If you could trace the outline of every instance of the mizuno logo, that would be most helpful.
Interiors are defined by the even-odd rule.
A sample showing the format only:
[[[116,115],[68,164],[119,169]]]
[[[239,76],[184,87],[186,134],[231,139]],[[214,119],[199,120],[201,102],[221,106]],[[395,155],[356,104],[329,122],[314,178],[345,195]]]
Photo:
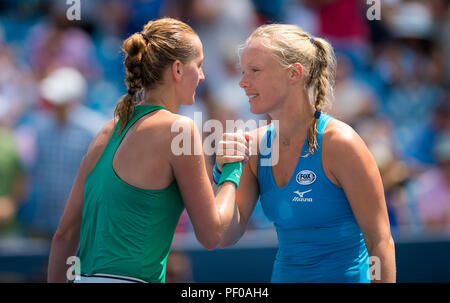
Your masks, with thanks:
[[[309,190],[301,192],[297,190],[298,191],[294,191],[295,194],[299,196],[295,196],[292,200],[292,202],[311,202],[314,200],[311,198],[304,197],[304,195],[312,191],[312,189]]]
[[[295,194],[299,195],[299,197],[303,198],[303,196],[304,194],[309,192],[312,191],[311,189],[303,192],[296,191],[293,193],[297,193]]]

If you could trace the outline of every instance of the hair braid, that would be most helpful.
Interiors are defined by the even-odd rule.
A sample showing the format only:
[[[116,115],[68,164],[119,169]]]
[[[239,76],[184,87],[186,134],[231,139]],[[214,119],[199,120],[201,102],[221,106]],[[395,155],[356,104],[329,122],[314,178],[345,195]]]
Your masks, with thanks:
[[[325,104],[327,92],[332,84],[330,82],[330,75],[329,71],[330,59],[335,56],[330,56],[330,52],[331,48],[327,49],[325,41],[319,38],[315,38],[312,42],[316,48],[316,57],[312,64],[310,72],[310,85],[314,83],[313,94],[313,106],[315,110],[321,112]],[[318,149],[317,134],[318,119],[314,117],[308,130],[308,151],[312,154]]]
[[[134,94],[142,88],[142,64],[141,59],[146,46],[144,38],[139,34],[134,34],[124,41],[122,48],[126,55],[125,57],[124,64],[126,69],[125,76],[125,83],[128,89],[128,92],[120,100],[116,106],[114,114],[119,117],[119,135],[123,130],[129,121],[129,120],[134,109]]]

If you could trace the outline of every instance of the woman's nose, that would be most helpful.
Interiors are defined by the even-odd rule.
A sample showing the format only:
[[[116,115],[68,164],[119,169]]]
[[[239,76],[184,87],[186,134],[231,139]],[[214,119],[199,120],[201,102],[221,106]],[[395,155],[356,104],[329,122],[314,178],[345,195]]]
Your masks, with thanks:
[[[239,86],[242,88],[244,88],[248,86],[248,85],[245,75],[242,75],[242,77],[239,83]]]

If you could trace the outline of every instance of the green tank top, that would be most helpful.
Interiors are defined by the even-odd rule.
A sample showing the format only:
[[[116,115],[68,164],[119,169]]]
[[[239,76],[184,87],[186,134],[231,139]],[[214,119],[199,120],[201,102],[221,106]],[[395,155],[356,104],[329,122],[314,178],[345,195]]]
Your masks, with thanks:
[[[135,187],[121,180],[113,169],[113,157],[128,130],[137,120],[153,111],[165,108],[155,105],[137,105],[129,122],[124,129],[122,133],[118,136],[119,123],[117,123],[112,136],[95,166],[86,179],[84,189],[84,197],[80,238],[80,250],[79,254],[82,274],[90,275],[95,274],[110,274],[137,278],[149,282],[165,282],[166,265],[176,227],[184,207],[182,199],[176,181],[164,189],[158,190],[148,190]]]

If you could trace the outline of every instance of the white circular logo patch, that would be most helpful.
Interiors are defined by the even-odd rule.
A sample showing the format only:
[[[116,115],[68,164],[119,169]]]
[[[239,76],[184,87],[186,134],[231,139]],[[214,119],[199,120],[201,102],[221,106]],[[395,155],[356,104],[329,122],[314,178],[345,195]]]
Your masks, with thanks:
[[[308,170],[303,170],[299,172],[296,177],[296,181],[301,185],[309,185],[315,182],[316,178],[316,174],[312,171]]]

